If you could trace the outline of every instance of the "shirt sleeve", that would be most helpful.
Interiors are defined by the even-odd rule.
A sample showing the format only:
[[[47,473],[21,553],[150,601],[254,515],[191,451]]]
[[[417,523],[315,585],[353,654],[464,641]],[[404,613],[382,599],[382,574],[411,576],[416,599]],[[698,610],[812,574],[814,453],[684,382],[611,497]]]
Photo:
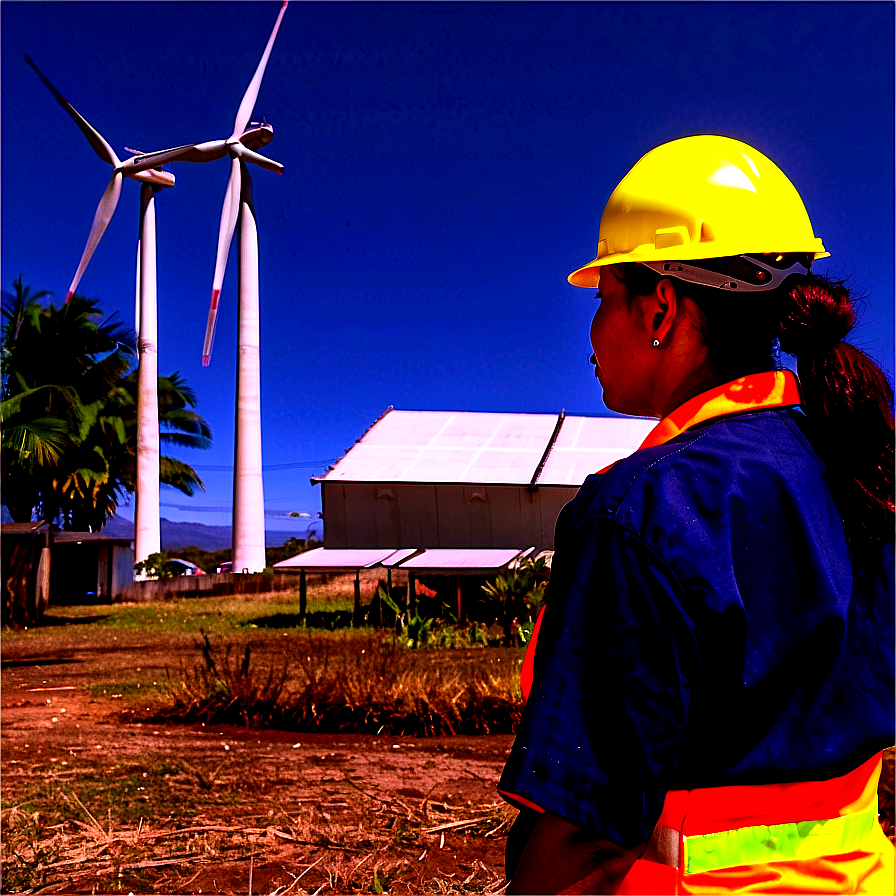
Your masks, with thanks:
[[[534,661],[534,681],[519,729],[499,785],[501,793],[523,805],[535,805],[572,823],[628,847],[646,842],[658,818],[681,745],[689,708],[689,680],[696,676],[699,660],[692,624],[682,606],[682,588],[667,565],[631,531],[605,518],[581,525],[567,536],[562,559],[558,552]]]

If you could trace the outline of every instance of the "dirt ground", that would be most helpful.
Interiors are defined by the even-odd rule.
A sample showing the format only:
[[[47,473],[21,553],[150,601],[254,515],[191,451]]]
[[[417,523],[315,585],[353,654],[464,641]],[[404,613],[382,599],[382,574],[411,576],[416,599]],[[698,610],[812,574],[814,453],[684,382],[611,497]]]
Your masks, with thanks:
[[[299,894],[333,892],[412,893],[493,892],[503,887],[503,849],[507,829],[515,813],[499,801],[495,788],[512,736],[417,738],[306,734],[129,721],[123,707],[142,710],[138,684],[148,687],[195,647],[195,638],[174,636],[165,644],[153,643],[136,633],[117,633],[104,644],[72,642],[47,652],[43,640],[14,639],[2,649],[3,892],[75,893],[116,892]],[[115,682],[132,682],[127,693],[115,693]]]

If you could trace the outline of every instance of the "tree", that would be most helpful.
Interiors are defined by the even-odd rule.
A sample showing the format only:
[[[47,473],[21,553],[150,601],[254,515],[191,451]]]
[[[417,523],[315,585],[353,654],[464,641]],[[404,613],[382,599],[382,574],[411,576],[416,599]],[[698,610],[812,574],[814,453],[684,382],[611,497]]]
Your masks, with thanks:
[[[16,521],[29,521],[34,513],[49,521],[61,521],[65,529],[98,530],[114,513],[123,495],[134,491],[136,470],[136,372],[130,372],[135,359],[134,333],[113,316],[103,319],[96,300],[76,295],[60,308],[45,300],[47,292],[32,293],[19,276],[14,283],[15,293],[3,310],[2,349],[2,479],[4,500]],[[162,443],[198,448],[209,447],[212,438],[207,422],[193,410],[196,396],[177,372],[168,377],[159,377],[160,421]],[[160,480],[191,496],[203,484],[193,468],[174,457],[161,458]]]

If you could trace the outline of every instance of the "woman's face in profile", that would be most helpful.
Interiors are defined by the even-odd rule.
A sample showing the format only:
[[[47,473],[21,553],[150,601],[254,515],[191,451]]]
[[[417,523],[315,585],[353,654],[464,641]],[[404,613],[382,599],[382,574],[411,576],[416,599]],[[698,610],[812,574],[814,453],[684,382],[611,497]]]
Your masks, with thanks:
[[[630,296],[626,287],[618,278],[612,265],[601,271],[598,297],[600,304],[594,316],[591,327],[591,342],[594,352],[596,367],[595,372],[602,386],[604,404],[611,410],[629,415],[649,416],[653,413],[649,404],[650,384],[653,374],[653,335],[645,324],[643,304],[636,295]]]

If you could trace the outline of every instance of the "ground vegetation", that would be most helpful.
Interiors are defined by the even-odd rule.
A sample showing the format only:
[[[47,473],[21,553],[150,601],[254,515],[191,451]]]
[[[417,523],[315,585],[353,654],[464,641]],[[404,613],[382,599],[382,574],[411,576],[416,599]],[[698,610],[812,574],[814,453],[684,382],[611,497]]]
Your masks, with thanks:
[[[328,628],[337,612],[352,617],[353,578],[310,584],[305,626],[299,625],[297,594],[124,605],[51,608],[40,628],[5,635],[3,666],[2,845],[4,891],[190,893],[487,893],[500,889],[504,835],[515,814],[493,789],[512,735],[414,737],[409,734],[357,734],[343,721],[371,695],[402,692],[457,707],[463,683],[492,653],[493,671],[507,665],[507,679],[516,678],[520,650],[408,650],[387,631]],[[315,730],[284,731],[268,726],[258,709],[304,692],[310,679],[325,702],[341,687],[342,713],[321,711]],[[194,713],[177,718],[169,714],[187,692],[203,697],[216,691],[223,706],[241,694],[246,699],[228,724]],[[364,580],[364,595],[369,599],[377,582]]]

